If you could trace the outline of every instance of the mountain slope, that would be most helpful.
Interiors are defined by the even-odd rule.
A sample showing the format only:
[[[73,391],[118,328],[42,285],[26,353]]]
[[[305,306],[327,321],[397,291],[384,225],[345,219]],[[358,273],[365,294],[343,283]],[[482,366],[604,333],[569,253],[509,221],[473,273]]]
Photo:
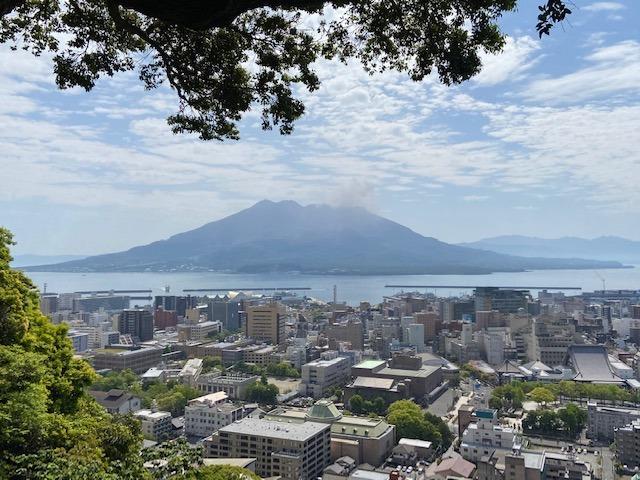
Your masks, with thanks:
[[[603,236],[592,239],[587,239],[575,237],[565,237],[552,239],[513,235],[509,236],[501,236],[484,239],[474,242],[459,244],[464,247],[477,248],[513,255],[537,257],[556,257],[560,258],[577,257],[601,260],[605,259],[631,263],[640,263],[640,242],[613,236]]]
[[[359,208],[338,208],[321,205],[302,206],[292,201],[277,202],[263,201],[247,209],[196,229],[123,252],[96,256],[51,266],[30,267],[29,270],[52,271],[177,271],[210,270],[249,273],[275,271],[298,271],[306,273],[397,274],[429,273],[443,274],[486,273],[497,271],[519,271],[525,269],[575,268],[614,268],[622,266],[615,262],[598,262],[575,259],[542,259],[522,258],[447,244],[430,237],[425,237],[403,226]]]

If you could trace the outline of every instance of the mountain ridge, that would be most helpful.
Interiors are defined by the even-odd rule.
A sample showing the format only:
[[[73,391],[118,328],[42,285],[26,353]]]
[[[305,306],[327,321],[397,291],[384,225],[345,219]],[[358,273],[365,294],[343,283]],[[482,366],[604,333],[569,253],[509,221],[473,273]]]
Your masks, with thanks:
[[[574,259],[523,258],[448,244],[431,237],[421,235],[407,227],[358,207],[335,207],[319,204],[303,206],[293,201],[275,202],[264,200],[246,209],[189,231],[176,234],[166,239],[135,247],[128,250],[54,265],[44,265],[25,268],[32,271],[77,271],[81,272],[110,271],[216,271],[238,273],[252,273],[292,271],[317,274],[339,273],[352,274],[480,274],[498,271],[521,271],[527,269],[581,268],[621,268],[621,263]]]
[[[599,236],[592,239],[572,236],[567,236],[555,238],[544,238],[532,236],[516,235],[503,235],[483,239],[473,242],[460,243],[457,245],[472,248],[477,248],[505,254],[521,256],[540,256],[543,252],[548,256],[563,258],[572,255],[583,258],[600,260],[604,259],[613,260],[621,262],[640,263],[640,241],[633,240],[611,235]]]

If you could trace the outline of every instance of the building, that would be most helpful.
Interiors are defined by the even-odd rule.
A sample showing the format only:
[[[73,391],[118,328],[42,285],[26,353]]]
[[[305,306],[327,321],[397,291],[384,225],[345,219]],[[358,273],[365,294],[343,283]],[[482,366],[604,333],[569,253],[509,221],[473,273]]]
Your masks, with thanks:
[[[347,342],[351,344],[351,348],[355,350],[364,350],[364,324],[359,319],[349,318],[347,320],[332,324],[327,327],[325,334],[329,340],[331,346],[331,342]]]
[[[206,437],[223,427],[232,423],[244,417],[246,411],[243,406],[236,405],[227,401],[227,396],[223,391],[209,394],[190,400],[185,408],[185,434],[198,437]]]
[[[198,379],[202,371],[203,365],[203,360],[198,358],[197,358],[187,360],[183,367],[180,371],[178,375],[179,380],[184,384],[188,385],[195,388]]]
[[[474,291],[475,311],[487,311],[496,310],[502,313],[516,313],[521,309],[527,311],[530,295],[529,290],[519,290],[496,287],[477,287]]]
[[[435,480],[468,479],[474,478],[475,465],[458,455],[455,455],[451,457],[445,458],[439,463],[435,462],[430,465],[425,472],[426,478]],[[518,480],[524,480],[525,477],[518,477]]]
[[[73,348],[76,353],[81,353],[87,351],[89,348],[89,333],[83,333],[71,330],[67,333],[67,337],[72,341]]]
[[[344,416],[331,401],[323,399],[315,402],[313,406],[308,409],[288,407],[279,407],[266,414],[265,419],[279,421],[286,424],[308,422],[327,423],[331,425],[331,460],[335,461],[344,456],[348,456],[354,460],[357,465],[365,463],[375,466],[382,465],[392,450],[395,444],[395,426],[387,423],[383,418],[371,418]]]
[[[563,365],[569,348],[575,341],[575,326],[569,323],[567,319],[558,319],[547,316],[543,316],[533,319],[533,358],[530,360],[537,360],[552,367]]]
[[[89,391],[89,394],[104,408],[111,414],[127,414],[141,409],[141,399],[126,391],[117,389],[112,389],[107,392],[99,391]]]
[[[247,337],[273,345],[278,345],[284,342],[285,338],[285,326],[284,309],[282,305],[276,302],[266,303],[267,304],[249,306],[246,313],[247,317],[245,331]]]
[[[217,371],[200,375],[197,380],[196,387],[200,391],[208,393],[223,392],[231,399],[245,400],[248,387],[260,379],[260,376],[238,373],[224,373]]]
[[[163,296],[156,296],[154,299],[154,309],[157,309],[161,307],[166,311],[172,311],[176,312],[177,316],[182,317],[186,316],[186,310],[194,307],[198,305],[198,297],[188,295],[186,296],[179,296],[165,295]]]
[[[256,474],[262,477],[280,477],[284,480],[313,480],[322,476],[323,471],[330,463],[330,425],[325,423],[307,422],[286,424],[278,421],[248,417],[222,428],[204,441],[205,456],[216,458],[234,457],[243,458],[256,458]]]
[[[634,409],[613,407],[599,406],[594,402],[589,402],[587,410],[588,414],[587,433],[587,437],[594,440],[603,440],[612,441],[614,437],[615,428],[625,427],[640,418],[640,410]]]
[[[614,440],[616,447],[616,454],[618,461],[621,465],[625,465],[632,468],[636,466],[640,465],[640,419],[636,419],[624,427],[618,427],[614,428]]]
[[[58,311],[59,307],[59,300],[58,296],[46,295],[40,295],[40,309],[43,314],[47,316]]]
[[[93,365],[96,370],[101,370],[106,369],[118,371],[129,369],[138,374],[141,374],[160,363],[162,356],[162,349],[155,347],[147,347],[130,349],[128,348],[106,347],[108,348],[96,350],[93,359]]]
[[[173,430],[172,421],[172,417],[169,412],[159,411],[155,409],[145,409],[134,412],[134,416],[141,421],[142,432],[145,438],[157,442],[161,442],[172,437]]]
[[[424,342],[430,342],[436,339],[442,328],[442,323],[440,316],[437,312],[418,312],[413,315],[416,323],[422,324],[424,327]]]
[[[268,366],[270,364],[275,363],[275,359],[274,355],[276,351],[275,347],[271,346],[256,346],[254,347],[248,348],[243,351],[243,360],[245,363],[249,363],[264,367]]]
[[[105,295],[98,295],[96,296],[84,297],[78,296],[72,297],[73,305],[71,310],[78,312],[95,312],[100,310],[111,311],[119,311],[129,308],[130,298],[127,296]],[[66,303],[66,299],[61,303]]]
[[[201,321],[203,322],[181,324],[177,326],[178,334],[178,340],[182,342],[191,341],[201,341],[207,338],[211,334],[215,334],[220,332],[222,328],[222,324],[217,321]]]
[[[497,328],[490,328],[487,330],[478,332],[479,344],[480,350],[487,363],[491,365],[500,365],[504,363],[505,357],[504,353],[505,349],[506,341],[508,334],[505,329]]]
[[[178,316],[176,312],[171,310],[166,310],[161,306],[156,308],[154,312],[154,324],[155,328],[160,330],[164,330],[168,328],[175,328],[178,323]]]
[[[129,334],[140,342],[148,341],[153,339],[153,316],[150,311],[142,309],[126,309],[121,312],[118,318],[118,331],[122,334]]]
[[[241,329],[241,303],[233,299],[226,295],[221,297],[217,295],[213,298],[209,298],[207,301],[207,312],[209,320],[221,322],[225,329],[232,332]]]
[[[425,329],[423,324],[417,323],[411,323],[404,326],[403,329],[403,343],[412,347],[414,347],[417,353],[422,353],[425,349]]]
[[[322,397],[327,390],[331,387],[344,385],[350,376],[351,372],[351,361],[346,357],[340,357],[337,352],[326,352],[321,359],[310,362],[302,366],[301,382],[299,388],[300,394],[317,398]]]
[[[386,361],[368,360],[356,365],[352,369],[352,375],[355,377],[363,377],[394,380],[397,385],[402,384],[406,386],[407,397],[413,397],[419,402],[423,401],[443,383],[443,374],[441,366],[437,365],[423,365],[421,357],[417,356],[410,356],[403,354],[397,354],[390,360],[388,366]]]
[[[490,455],[497,450],[510,452],[515,448],[520,448],[521,441],[514,429],[510,427],[505,427],[500,424],[498,420],[497,411],[492,409],[477,409],[475,412],[475,422],[468,425],[461,438],[460,452],[465,459],[472,462],[478,462],[484,457]]]
[[[495,455],[487,456],[478,463],[477,480],[553,480],[557,479],[572,480],[590,480],[592,476],[592,469],[590,465],[570,454],[544,451],[524,451],[516,449],[499,458]]]

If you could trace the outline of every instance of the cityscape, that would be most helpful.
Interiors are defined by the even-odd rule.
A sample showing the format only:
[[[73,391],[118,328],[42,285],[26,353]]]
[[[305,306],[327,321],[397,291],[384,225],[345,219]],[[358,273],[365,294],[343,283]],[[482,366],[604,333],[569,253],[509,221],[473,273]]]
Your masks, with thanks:
[[[640,0],[0,0],[0,480],[640,480]]]
[[[481,479],[534,478],[603,479],[635,474],[640,460],[640,351],[640,290],[601,290],[590,292],[550,287],[478,287],[463,297],[444,297],[419,292],[435,286],[389,286],[392,292],[376,303],[345,304],[334,286],[334,301],[327,302],[307,296],[308,288],[246,290],[192,289],[179,295],[150,295],[150,290],[55,293],[41,293],[40,308],[55,324],[65,323],[76,355],[90,362],[99,376],[88,393],[111,414],[132,416],[140,421],[147,450],[179,438],[201,451],[204,465],[232,465],[246,468],[263,478],[300,479]]]

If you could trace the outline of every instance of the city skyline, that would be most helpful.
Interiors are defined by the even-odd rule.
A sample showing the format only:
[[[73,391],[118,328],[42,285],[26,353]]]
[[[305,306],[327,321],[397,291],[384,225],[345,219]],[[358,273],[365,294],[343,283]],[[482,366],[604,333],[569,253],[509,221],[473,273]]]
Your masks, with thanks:
[[[528,3],[501,21],[508,38],[503,54],[486,58],[484,71],[464,85],[447,88],[431,77],[418,84],[399,73],[386,73],[369,77],[355,61],[346,66],[333,62],[319,62],[317,69],[323,86],[315,93],[300,92],[308,110],[290,137],[260,130],[258,116],[251,112],[241,124],[241,141],[203,142],[188,137],[172,135],[164,119],[175,108],[176,100],[168,90],[144,93],[133,73],[99,81],[94,92],[56,91],[50,62],[2,47],[0,57],[6,67],[0,75],[0,118],[4,187],[0,195],[1,222],[16,233],[16,254],[95,254],[121,250],[169,236],[226,216],[263,199],[364,206],[421,234],[454,243],[505,234],[520,234],[551,238],[572,235],[590,238],[609,234],[640,240],[640,225],[632,221],[640,205],[638,189],[640,133],[634,127],[640,119],[637,80],[640,69],[640,46],[633,31],[639,5],[628,2],[580,2],[567,22],[540,41],[535,34],[536,4]]]

